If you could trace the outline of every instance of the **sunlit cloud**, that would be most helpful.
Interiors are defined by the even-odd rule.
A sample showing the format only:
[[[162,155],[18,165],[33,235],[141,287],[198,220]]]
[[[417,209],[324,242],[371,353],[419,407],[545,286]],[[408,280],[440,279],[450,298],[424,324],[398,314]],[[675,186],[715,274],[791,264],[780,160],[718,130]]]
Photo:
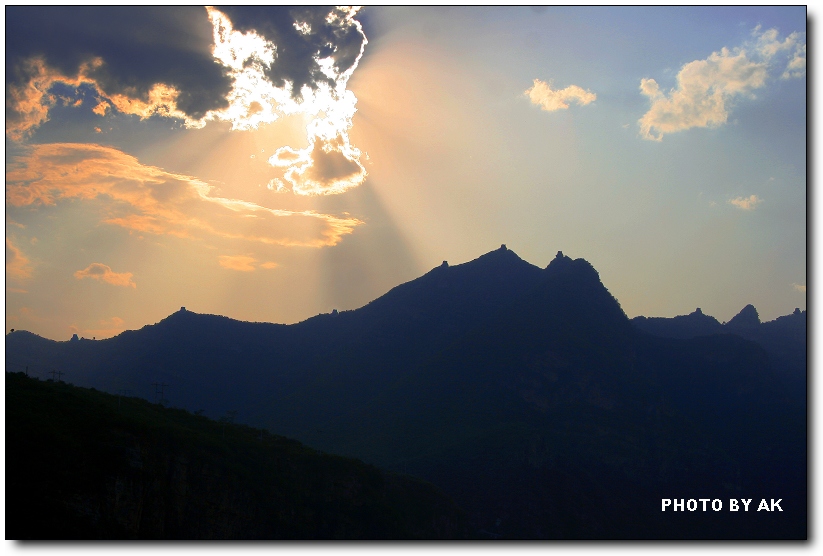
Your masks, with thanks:
[[[360,161],[361,151],[350,143],[349,136],[357,100],[347,85],[363,54],[367,41],[360,22],[355,19],[358,8],[278,8],[294,18],[292,36],[275,33],[272,41],[252,29],[243,32],[236,30],[230,18],[220,10],[208,6],[206,12],[213,29],[213,59],[221,66],[231,84],[222,106],[193,115],[180,108],[183,97],[192,94],[164,81],[155,82],[140,93],[134,88],[118,86],[117,90],[107,91],[107,84],[100,79],[107,68],[105,59],[99,56],[91,58],[71,76],[48,66],[42,57],[31,57],[20,64],[29,79],[8,86],[6,133],[11,140],[21,141],[49,119],[49,110],[58,103],[80,105],[81,98],[58,97],[52,87],[58,83],[74,89],[78,97],[81,85],[90,88],[97,97],[93,112],[102,118],[114,112],[138,116],[141,120],[156,116],[181,120],[188,128],[201,128],[211,121],[230,122],[232,130],[251,130],[275,121],[283,115],[303,114],[309,119],[306,129],[308,146],[301,150],[289,149],[270,159],[273,167],[284,168],[277,190],[291,189],[297,195],[338,194],[364,182],[367,173]],[[285,164],[287,151],[294,155],[291,164]]]
[[[805,284],[802,285],[800,284],[793,283],[792,285],[795,290],[801,293],[806,294],[807,289]]]
[[[728,202],[733,205],[742,210],[748,210],[746,211],[754,210],[756,206],[762,203],[762,199],[761,199],[756,195],[752,195],[748,197],[739,197],[729,200]]]
[[[136,288],[136,284],[132,279],[133,273],[129,272],[118,273],[113,271],[109,266],[101,263],[93,263],[84,269],[74,272],[74,277],[80,280],[88,278],[104,282],[112,285],[119,286]]]
[[[325,77],[295,91],[293,81],[284,80],[281,86],[275,85],[268,74],[277,66],[279,54],[278,46],[252,31],[242,33],[235,30],[229,18],[219,10],[208,8],[209,16],[214,26],[215,57],[230,69],[234,85],[229,97],[230,106],[223,110],[210,112],[203,118],[230,121],[233,129],[250,129],[276,120],[280,114],[305,114],[313,119],[307,125],[308,146],[301,150],[286,146],[279,148],[269,160],[272,167],[285,168],[282,180],[277,177],[269,182],[269,189],[284,190],[287,182],[294,193],[301,195],[316,195],[341,193],[362,183],[368,174],[360,161],[361,151],[351,144],[348,135],[356,109],[356,96],[346,88],[348,80],[358,65],[367,41],[359,22],[353,18],[358,10],[331,11],[325,23],[347,31],[355,31],[359,36],[358,46],[359,50],[351,63],[338,69],[332,56],[314,58],[315,73]],[[295,28],[303,35],[310,35],[315,31],[307,22],[295,22]]]
[[[6,134],[11,140],[19,141],[25,138],[36,128],[48,121],[49,111],[62,98],[52,93],[52,87],[57,83],[74,88],[77,95],[81,86],[89,86],[98,96],[98,103],[91,111],[100,116],[105,116],[113,105],[121,113],[135,115],[144,120],[156,115],[186,120],[194,125],[200,125],[177,108],[176,102],[179,92],[172,87],[162,84],[156,84],[149,90],[146,100],[121,93],[108,95],[97,81],[91,74],[105,63],[102,58],[95,58],[81,65],[76,75],[69,76],[47,66],[43,59],[35,57],[26,61],[23,65],[29,77],[28,81],[22,84],[7,84],[7,105]],[[83,101],[62,97],[63,103],[79,107]]]
[[[318,247],[334,245],[363,222],[355,218],[338,217],[309,210],[293,211],[274,209],[241,200],[223,198],[212,195],[212,186],[191,176],[166,172],[160,168],[141,164],[136,158],[114,148],[91,144],[58,144],[31,145],[25,154],[14,158],[7,166],[6,181],[6,201],[11,207],[53,205],[65,200],[95,200],[103,206],[102,222],[145,233],[171,235],[183,238],[198,238],[213,236],[272,245]]]
[[[538,106],[545,111],[554,111],[569,108],[569,102],[573,102],[582,106],[589,104],[596,100],[596,94],[582,88],[576,85],[571,85],[563,89],[555,90],[551,88],[551,82],[547,83],[535,78],[532,87],[524,92],[530,99],[532,103]]]
[[[78,88],[82,83],[93,83],[93,79],[88,76],[89,71],[103,63],[101,59],[96,58],[80,66],[78,73],[75,77],[65,76],[58,71],[48,67],[42,59],[36,57],[27,60],[22,66],[22,71],[28,75],[28,80],[22,84],[8,83],[6,90],[6,134],[11,140],[19,141],[29,134],[33,129],[45,123],[48,119],[49,110],[57,103],[57,97],[50,93],[52,86],[58,82]]]
[[[21,281],[31,277],[32,276],[33,268],[30,261],[20,249],[12,243],[11,239],[7,237],[5,242],[6,248],[6,276],[11,279]]]
[[[245,272],[251,272],[255,270],[255,264],[257,260],[255,257],[241,255],[237,256],[219,256],[219,266],[227,269]]]
[[[220,266],[227,269],[244,272],[252,272],[258,268],[267,269],[273,269],[278,267],[277,263],[269,261],[258,264],[259,260],[251,256],[245,255],[231,256],[225,255],[218,258]]]
[[[801,42],[801,34],[793,33],[783,41],[779,40],[777,31],[773,29],[761,33],[755,28],[755,41],[733,49],[723,48],[703,60],[695,60],[684,65],[677,75],[677,86],[668,92],[662,91],[658,83],[652,78],[641,79],[640,90],[651,102],[650,110],[638,121],[641,136],[646,139],[660,141],[664,135],[693,128],[707,128],[718,127],[726,123],[733,103],[739,98],[754,98],[754,91],[766,85],[770,72],[779,55],[793,52],[793,57],[782,73],[782,77],[802,77],[805,73],[805,43]]]

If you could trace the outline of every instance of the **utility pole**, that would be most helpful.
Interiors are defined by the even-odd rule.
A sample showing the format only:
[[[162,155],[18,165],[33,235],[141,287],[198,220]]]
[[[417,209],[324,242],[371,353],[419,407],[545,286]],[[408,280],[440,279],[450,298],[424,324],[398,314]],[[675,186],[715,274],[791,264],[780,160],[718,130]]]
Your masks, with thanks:
[[[57,381],[60,382],[61,382],[61,378],[64,373],[61,371],[57,371],[57,375],[58,377]]]

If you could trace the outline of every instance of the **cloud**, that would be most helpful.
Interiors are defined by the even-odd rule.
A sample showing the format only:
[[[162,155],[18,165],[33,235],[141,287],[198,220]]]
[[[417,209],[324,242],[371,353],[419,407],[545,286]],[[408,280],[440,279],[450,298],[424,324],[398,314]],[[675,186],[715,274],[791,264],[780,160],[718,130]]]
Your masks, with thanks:
[[[667,92],[662,91],[658,83],[652,78],[641,79],[640,90],[651,102],[650,110],[638,121],[642,138],[660,141],[664,135],[698,127],[702,128],[719,127],[727,122],[730,108],[738,98],[753,98],[753,92],[766,85],[774,61],[782,54],[792,50],[795,56],[788,64],[783,76],[799,77],[805,74],[805,44],[800,42],[801,34],[793,33],[783,41],[779,41],[777,31],[773,29],[760,33],[758,27],[755,31],[756,41],[731,50],[725,47],[703,60],[695,60],[684,65],[677,75],[677,87]]]
[[[33,270],[29,259],[25,256],[21,250],[12,243],[11,239],[7,237],[5,242],[6,246],[6,276],[11,279],[20,281],[31,277]]]
[[[50,109],[60,101],[77,103],[75,98],[56,95],[54,85],[61,84],[79,95],[81,87],[91,91],[96,103],[92,111],[102,118],[114,111],[145,119],[156,116],[180,119],[189,127],[203,127],[210,121],[230,121],[232,130],[250,130],[288,114],[303,114],[311,118],[307,126],[308,148],[294,152],[295,165],[277,164],[285,168],[282,183],[290,184],[293,192],[300,195],[336,194],[363,183],[367,173],[360,161],[361,152],[350,144],[348,135],[357,99],[346,85],[361,59],[367,40],[354,8],[257,6],[220,8],[66,8],[53,9],[13,7],[6,11],[10,29],[14,29],[6,45],[12,70],[7,72],[7,137],[19,142],[48,120]]]
[[[807,290],[806,289],[806,285],[804,285],[793,283],[792,285],[795,290],[797,291],[805,294]]]
[[[258,262],[254,257],[241,255],[239,256],[219,256],[219,262],[220,266],[227,269],[246,272],[250,272],[255,270],[254,263]]]
[[[362,222],[354,218],[333,216],[312,211],[293,211],[273,209],[245,201],[213,196],[211,186],[191,176],[167,172],[159,168],[141,164],[137,159],[114,148],[91,144],[75,144],[56,143],[29,146],[23,155],[13,158],[6,168],[6,203],[14,207],[52,205],[65,200],[98,201],[102,206],[101,222],[145,233],[166,234],[184,238],[216,237],[241,240],[269,245],[320,247],[336,244]]]
[[[781,76],[782,79],[801,78],[806,75],[806,44],[798,45],[792,58],[789,62],[784,72]]]
[[[270,180],[268,189],[285,190],[288,183],[297,195],[321,195],[341,193],[364,182],[367,173],[360,161],[361,151],[351,145],[348,134],[356,108],[357,98],[346,87],[349,78],[357,67],[367,42],[360,23],[354,17],[358,11],[338,8],[243,7],[217,10],[209,7],[209,15],[214,24],[215,56],[231,69],[235,85],[230,97],[230,109],[209,114],[208,118],[230,121],[233,129],[248,129],[261,123],[274,121],[281,114],[301,113],[313,117],[306,127],[308,146],[300,151],[288,146],[278,148],[268,162],[275,168],[285,168],[283,177]]]
[[[245,272],[251,272],[257,269],[255,268],[272,269],[277,268],[277,263],[269,261],[259,264],[257,259],[251,256],[243,255],[237,256],[219,256],[219,262],[220,266],[227,269]]]
[[[37,58],[53,73],[71,77],[83,74],[110,95],[119,95],[148,102],[151,92],[158,83],[178,92],[176,107],[190,118],[201,118],[210,110],[225,108],[231,81],[226,70],[212,55],[213,40],[212,27],[205,8],[195,6],[160,7],[156,6],[9,6],[6,10],[6,83],[13,82],[19,85],[28,81],[27,61]]]
[[[116,273],[107,265],[100,263],[93,263],[84,269],[76,271],[73,275],[79,280],[89,278],[105,282],[112,285],[119,286],[136,288],[136,284],[132,280],[133,273],[128,272],[120,273]]]
[[[341,193],[360,184],[365,179],[367,172],[359,160],[360,151],[349,144],[347,135],[341,134],[329,141],[322,138],[313,137],[308,148],[298,152],[289,147],[279,148],[270,159],[272,166],[287,166],[283,179],[292,186],[292,191],[301,195],[316,195]]]
[[[92,111],[99,116],[104,116],[113,105],[120,112],[137,116],[141,119],[147,119],[155,115],[183,119],[192,126],[202,127],[203,123],[191,119],[182,111],[178,109],[179,90],[162,83],[154,84],[142,97],[133,97],[126,94],[108,94],[91,75],[95,69],[104,63],[101,58],[95,58],[81,65],[76,75],[69,76],[49,67],[42,58],[32,58],[20,63],[18,70],[25,73],[29,79],[22,83],[12,83],[7,85],[7,105],[6,134],[11,140],[19,141],[25,138],[39,126],[47,121],[50,109],[55,106],[60,98],[52,92],[54,84],[61,84],[75,89],[75,94],[80,94],[81,87],[89,87],[98,100]],[[71,103],[76,107],[81,103]]]
[[[782,74],[781,79],[803,78],[806,74],[806,45],[804,41],[805,33],[793,32],[781,41],[777,29],[771,29],[760,33],[761,26],[757,26],[752,33],[757,39],[755,49],[766,61],[785,53],[791,53],[791,58]]]
[[[524,92],[530,99],[533,104],[540,106],[542,110],[549,111],[553,111],[569,108],[568,102],[573,102],[579,105],[586,105],[596,100],[596,94],[583,89],[576,85],[571,85],[563,89],[555,90],[551,89],[551,83],[544,82],[538,79],[534,79],[532,87]]]
[[[360,25],[354,18],[358,9],[342,7],[303,6],[299,7],[277,6],[228,6],[219,8],[231,21],[233,28],[241,33],[254,33],[274,45],[277,52],[275,63],[265,65],[264,74],[274,87],[290,90],[294,99],[302,99],[307,92],[316,91],[324,87],[335,89],[341,78],[347,79],[357,65],[367,41]]]
[[[762,203],[762,199],[761,199],[756,195],[752,195],[748,197],[739,197],[729,200],[728,202],[733,205],[742,210],[754,210],[758,204]]]

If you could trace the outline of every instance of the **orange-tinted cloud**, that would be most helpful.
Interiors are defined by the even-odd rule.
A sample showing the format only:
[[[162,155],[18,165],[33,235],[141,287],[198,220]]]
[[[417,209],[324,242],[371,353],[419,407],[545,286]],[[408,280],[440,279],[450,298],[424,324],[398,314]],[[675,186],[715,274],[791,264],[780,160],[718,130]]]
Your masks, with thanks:
[[[271,159],[272,165],[288,167],[280,184],[290,184],[293,192],[299,195],[321,195],[341,193],[364,182],[367,173],[360,161],[361,151],[350,144],[348,133],[355,113],[356,97],[347,87],[347,82],[359,64],[367,41],[361,25],[355,18],[359,8],[318,8],[282,11],[282,15],[298,19],[267,38],[250,28],[263,14],[271,15],[271,9],[252,17],[253,8],[228,10],[241,19],[245,32],[235,30],[229,16],[209,6],[206,11],[213,28],[213,62],[220,65],[232,84],[224,99],[226,106],[206,110],[196,116],[179,108],[209,88],[188,91],[169,84],[175,77],[168,75],[153,83],[131,76],[142,84],[140,95],[136,86],[123,86],[131,80],[106,80],[107,71],[112,70],[101,56],[94,57],[68,75],[48,65],[42,57],[25,58],[19,65],[25,78],[8,85],[6,133],[11,140],[20,141],[48,119],[50,110],[59,100],[51,88],[57,83],[78,89],[81,85],[94,89],[97,103],[91,111],[102,117],[110,111],[136,115],[143,119],[157,115],[182,120],[187,127],[201,128],[209,121],[228,121],[235,130],[256,129],[260,124],[273,122],[285,114],[304,114],[312,118],[306,128],[308,147],[299,151],[286,147]],[[283,44],[286,32],[297,46]],[[60,96],[64,104],[76,99]],[[274,29],[263,24],[266,33]],[[320,57],[333,44],[332,51]]]
[[[84,269],[76,271],[74,274],[75,278],[80,279],[90,278],[108,283],[112,285],[119,286],[136,288],[136,284],[132,280],[133,273],[127,272],[119,273],[115,272],[108,266],[101,263],[93,263]]]
[[[362,221],[349,217],[341,218],[309,210],[295,211],[272,209],[248,202],[211,196],[212,187],[200,180],[190,176],[166,172],[160,168],[141,164],[136,158],[113,148],[92,144],[58,144],[34,145],[7,166],[6,183],[6,202],[11,206],[53,205],[63,200],[97,200],[104,205],[103,222],[142,232],[191,238],[208,236],[249,241],[272,245],[320,247],[336,244]]]
[[[752,195],[748,197],[739,197],[729,200],[729,203],[733,205],[742,210],[748,210],[746,211],[754,210],[758,204],[762,203],[762,199],[761,199],[756,195]]]
[[[66,75],[46,64],[42,58],[35,57],[27,60],[22,66],[29,79],[23,83],[7,85],[7,102],[6,134],[11,140],[19,141],[48,120],[49,111],[57,102],[58,98],[49,92],[56,82],[76,88],[86,85],[95,89],[100,99],[93,112],[103,117],[113,104],[121,113],[136,115],[142,119],[146,119],[156,114],[191,121],[185,114],[179,110],[176,103],[179,93],[176,89],[161,83],[155,84],[144,100],[121,93],[108,95],[91,75],[97,69],[105,63],[102,58],[94,58],[80,66],[76,75]],[[75,107],[83,102],[73,102]]]
[[[220,266],[227,269],[246,272],[250,272],[255,270],[254,264],[258,260],[250,256],[238,255],[240,256],[219,256],[219,262]]]
[[[9,238],[6,238],[6,276],[11,279],[18,280],[24,280],[31,277],[33,270],[29,260],[18,247],[15,246]]]
[[[271,269],[277,268],[277,263],[270,261],[259,264],[257,259],[251,256],[245,255],[231,256],[226,255],[218,257],[220,266],[227,269],[245,272],[253,272],[256,268]]]

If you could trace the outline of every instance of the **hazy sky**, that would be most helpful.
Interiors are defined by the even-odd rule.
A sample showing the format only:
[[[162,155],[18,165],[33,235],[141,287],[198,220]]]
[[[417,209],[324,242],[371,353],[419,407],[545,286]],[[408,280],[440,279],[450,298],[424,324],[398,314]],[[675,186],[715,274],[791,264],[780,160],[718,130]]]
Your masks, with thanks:
[[[805,7],[500,8],[368,7],[361,10],[259,8],[50,8],[6,7],[6,325],[62,340],[78,335],[101,338],[157,322],[181,307],[246,320],[292,323],[322,312],[356,308],[440,264],[468,262],[504,243],[524,259],[544,268],[558,251],[591,262],[629,317],[688,314],[697,307],[725,322],[751,302],[765,321],[806,307],[806,14]]]

